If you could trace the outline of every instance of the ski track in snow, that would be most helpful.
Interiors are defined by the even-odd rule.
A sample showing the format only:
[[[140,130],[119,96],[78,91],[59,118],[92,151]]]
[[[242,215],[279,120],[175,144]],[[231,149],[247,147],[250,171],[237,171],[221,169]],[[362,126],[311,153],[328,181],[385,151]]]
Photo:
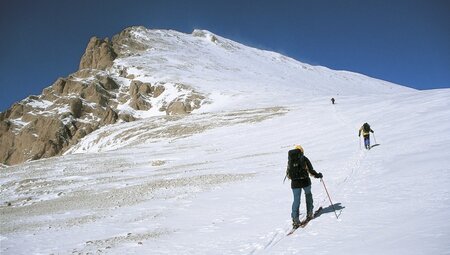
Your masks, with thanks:
[[[365,151],[356,151],[346,167],[343,169],[348,169],[348,173],[345,177],[337,186],[343,186],[344,192],[342,193],[350,193],[354,188],[352,185],[352,179],[357,178],[360,171],[361,163],[367,155]],[[271,232],[264,236],[260,237],[261,240],[268,240],[261,243],[256,244],[252,245],[256,248],[248,254],[253,254],[269,252],[272,247],[283,241],[284,238],[288,238],[287,233],[291,230],[291,226],[283,228],[279,228],[272,232]],[[333,109],[334,115],[341,123],[348,127],[351,126],[340,114],[334,107]],[[303,231],[300,227],[292,236],[297,236],[297,231]],[[322,199],[320,203],[322,204],[328,202]],[[338,218],[340,214],[340,211],[337,212]],[[321,207],[316,205],[315,208]],[[322,207],[325,205],[321,205]]]
[[[142,44],[146,50],[116,60],[110,74],[126,89],[131,80],[120,77],[118,72],[125,66],[134,79],[155,84],[167,84],[166,99],[177,98],[175,84],[188,87],[206,96],[205,104],[188,116],[151,117],[163,103],[152,100],[153,110],[135,112],[137,116],[151,118],[104,127],[87,136],[63,156],[35,161],[0,169],[0,254],[344,254],[449,254],[450,158],[448,153],[450,125],[450,90],[418,91],[358,74],[304,64],[276,53],[254,49],[202,30],[197,30],[191,35],[169,30],[147,30],[137,26],[130,35],[138,45]],[[295,144],[301,144],[316,170],[321,171],[337,211],[337,220],[320,181],[313,179],[312,190],[315,208],[324,207],[323,214],[289,237],[292,194],[288,181],[283,185],[288,150]],[[369,151],[363,150],[357,132],[363,122],[369,122],[377,135],[379,145]],[[40,110],[51,102],[33,102]],[[304,196],[299,213],[305,216]],[[118,108],[130,111],[126,103]],[[330,97],[336,98],[336,104],[331,106]],[[17,119],[17,126],[27,124]]]
[[[241,112],[195,115],[188,119],[190,124],[212,126],[195,133],[188,128],[167,140],[154,138],[151,133],[145,134],[146,139],[131,147],[126,140],[116,139],[123,147],[96,153],[73,154],[55,158],[36,161],[2,169],[0,201],[1,225],[0,238],[2,254],[122,254],[127,253],[154,254],[301,254],[305,253],[322,254],[443,254],[447,253],[449,231],[448,216],[450,193],[447,187],[450,180],[449,157],[445,150],[450,144],[441,134],[450,131],[449,91],[410,94],[399,96],[373,97],[339,99],[336,105],[325,104],[320,100],[312,100],[279,108],[247,109]],[[290,211],[292,196],[288,181],[282,185],[288,148],[297,143],[302,144],[315,169],[322,173],[333,202],[338,209],[336,218],[320,181],[313,178],[312,189],[315,207],[324,206],[324,213],[303,229],[299,229],[291,236],[285,236],[290,229]],[[357,129],[365,120],[371,124],[377,135],[379,145],[368,151],[358,147]],[[402,144],[404,140],[411,138],[411,133],[416,134],[407,147]],[[304,217],[305,205],[303,196],[300,211]],[[408,100],[414,103],[420,112],[407,105]],[[430,220],[427,224],[420,222],[424,215]],[[406,114],[422,116],[405,119]],[[142,121],[131,128],[137,128],[147,122]],[[423,190],[429,191],[433,196],[422,195]],[[176,120],[166,125],[181,124]]]

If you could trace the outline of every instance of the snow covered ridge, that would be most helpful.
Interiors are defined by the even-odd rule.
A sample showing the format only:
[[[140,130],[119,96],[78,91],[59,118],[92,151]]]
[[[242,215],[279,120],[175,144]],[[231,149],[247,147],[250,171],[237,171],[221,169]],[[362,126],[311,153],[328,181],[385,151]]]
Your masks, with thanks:
[[[132,38],[137,42],[137,46],[127,48],[123,56],[115,61],[115,65],[121,66],[121,64],[134,68],[129,73],[140,76],[146,76],[150,79],[174,81],[193,86],[207,93],[217,91],[224,95],[241,95],[250,92],[258,94],[268,89],[287,90],[302,93],[306,96],[317,95],[355,95],[364,90],[367,94],[380,93],[396,93],[414,90],[408,88],[354,73],[343,71],[335,71],[324,67],[308,65],[277,53],[255,49],[232,41],[204,30],[196,30],[191,34],[185,34],[171,30],[148,30],[142,27],[126,29],[123,33],[128,32],[127,39]]]
[[[0,114],[0,163],[10,165],[61,154],[68,150],[86,136],[99,128],[112,124],[168,115],[181,115],[210,112],[272,107],[282,105],[287,101],[292,102],[296,100],[320,96],[350,95],[369,94],[387,94],[409,92],[413,90],[387,82],[348,72],[334,71],[326,68],[308,65],[277,53],[255,49],[230,40],[205,30],[194,30],[190,35],[171,30],[153,30],[142,27],[130,27],[109,39],[91,38],[80,61],[79,70],[63,78],[59,78],[39,95],[29,97],[15,104],[6,111]]]

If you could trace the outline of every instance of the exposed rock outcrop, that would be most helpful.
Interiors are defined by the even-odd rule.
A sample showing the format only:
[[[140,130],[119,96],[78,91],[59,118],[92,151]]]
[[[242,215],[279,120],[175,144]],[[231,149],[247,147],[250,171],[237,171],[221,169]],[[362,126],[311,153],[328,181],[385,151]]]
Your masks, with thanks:
[[[112,39],[114,51],[121,57],[135,54],[138,52],[147,50],[149,47],[149,45],[144,43],[140,40],[138,38],[139,31],[147,30],[143,27],[135,26],[137,27],[132,27],[124,29],[123,31],[113,37]]]
[[[82,100],[79,98],[75,98],[71,100],[70,105],[70,110],[74,118],[78,118],[81,117],[82,111]]]
[[[26,160],[30,160],[57,155],[59,151],[67,145],[71,135],[67,127],[58,118],[39,116],[39,117],[28,123],[23,124],[24,126],[17,122],[10,123],[9,128],[5,131],[1,133],[0,142],[2,145],[0,148],[0,156],[5,164],[16,164]]]
[[[103,40],[96,37],[92,37],[89,42],[85,52],[80,61],[79,69],[97,69],[104,70],[107,68],[112,66],[114,60],[117,56],[114,50],[111,42],[107,39]]]
[[[152,91],[153,93],[153,97],[155,97],[155,98],[159,96],[165,91],[165,87],[161,85],[158,85],[154,87]]]
[[[12,165],[28,161],[62,154],[86,136],[100,127],[124,121],[129,122],[145,116],[142,111],[155,110],[151,107],[158,107],[156,112],[171,115],[180,115],[187,114],[200,107],[204,97],[187,85],[165,82],[167,81],[145,82],[139,80],[142,76],[133,74],[129,74],[140,67],[132,66],[114,66],[114,61],[117,57],[126,56],[134,56],[140,52],[149,49],[149,43],[138,36],[146,28],[140,27],[132,27],[125,30],[113,37],[112,41],[92,37],[89,42],[80,62],[79,70],[65,77],[60,77],[51,85],[43,90],[39,96],[31,96],[11,106],[8,110],[0,113],[0,164]],[[166,91],[177,93],[177,95],[167,95]]]
[[[119,118],[118,113],[108,105],[109,100],[114,99],[115,95],[109,92],[119,89],[118,84],[110,77],[98,75],[86,81],[75,77],[60,78],[52,85],[44,90],[40,96],[31,96],[14,105],[6,111],[0,114],[0,163],[11,165],[26,161],[59,155],[95,129],[102,126],[115,123]]]
[[[170,103],[166,111],[167,114],[170,115],[177,115],[186,114],[188,113],[187,108],[184,102],[177,101],[175,102]]]
[[[133,80],[130,84],[129,92],[131,99],[129,104],[133,109],[140,110],[148,110],[153,106],[149,102],[149,97],[158,97],[164,91],[164,87],[160,85],[154,87],[149,83],[144,83],[138,80]]]
[[[165,110],[167,115],[179,115],[191,113],[194,110],[200,108],[202,102],[205,98],[205,97],[198,93],[193,93],[185,97],[179,98],[171,102],[168,106],[166,110]]]
[[[101,126],[108,124],[112,124],[116,122],[118,118],[118,114],[112,109],[113,108],[107,107],[106,111],[104,112],[103,117],[100,123]]]
[[[109,91],[110,90],[118,89],[119,87],[117,83],[111,78],[107,76],[105,77],[100,76],[99,79],[99,81],[101,85],[104,89]]]

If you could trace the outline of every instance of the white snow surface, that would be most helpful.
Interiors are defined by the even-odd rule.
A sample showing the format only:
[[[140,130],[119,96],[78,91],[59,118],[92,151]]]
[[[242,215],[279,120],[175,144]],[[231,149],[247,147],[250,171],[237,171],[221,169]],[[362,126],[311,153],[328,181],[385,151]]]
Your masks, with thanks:
[[[140,63],[141,77],[164,79],[169,83],[183,83],[209,95],[210,104],[187,116],[156,116],[129,123],[120,123],[102,128],[90,134],[64,156],[29,162],[0,170],[0,254],[334,254],[450,254],[450,135],[450,89],[418,91],[355,74],[306,65],[278,54],[249,48],[205,31],[194,31],[194,37],[175,32],[136,30],[140,39],[153,41],[156,50],[149,50],[143,55],[121,59],[121,64]],[[285,236],[292,226],[290,217],[292,194],[289,181],[283,182],[287,161],[287,151],[300,143],[316,170],[324,174],[323,183],[313,177],[312,188],[315,208],[324,207],[323,214],[290,236]],[[374,131],[371,150],[361,149],[357,129],[367,121]],[[172,49],[170,44],[158,45],[155,36],[163,36],[179,42],[179,48]],[[222,59],[198,53],[209,48],[224,52]],[[237,51],[243,61],[231,62],[226,56]],[[173,68],[152,70],[165,59]],[[336,210],[337,220],[323,185],[327,187]],[[222,64],[217,70],[208,70],[206,63],[211,63]],[[280,66],[267,62],[267,56],[273,56],[273,62],[283,62]],[[303,195],[300,212],[305,217],[305,204]],[[177,54],[191,50],[196,57]],[[336,97],[336,105],[331,105],[330,96]],[[186,66],[185,57],[195,62]],[[261,62],[254,62],[256,56],[263,56]],[[157,53],[166,46],[165,54]]]
[[[449,139],[450,124],[449,89],[394,95],[338,98],[336,105],[331,105],[326,98],[317,98],[281,108],[244,110],[225,114],[197,114],[174,120],[156,120],[160,128],[152,127],[142,130],[147,122],[126,123],[111,127],[110,141],[119,136],[120,127],[130,136],[138,137],[134,143],[116,140],[125,146],[108,152],[74,154],[12,166],[1,170],[1,229],[1,254],[79,254],[95,253],[118,254],[412,254],[449,254],[450,241],[450,170]],[[339,218],[335,216],[321,182],[313,178],[312,189],[315,207],[324,206],[324,213],[304,228],[287,237],[290,226],[291,189],[289,183],[282,184],[288,151],[296,143],[302,144],[314,167],[322,173]],[[369,121],[375,131],[377,145],[369,151],[359,149],[357,130],[364,121]],[[184,123],[187,130],[171,136],[157,135],[165,125],[168,129]],[[189,132],[189,127],[212,124],[212,127]],[[305,206],[302,198],[301,211],[304,217]],[[109,146],[116,148],[114,141]]]
[[[111,72],[117,74],[122,67],[126,67],[128,74],[134,75],[134,79],[149,83],[161,82],[183,84],[192,87],[197,91],[206,95],[210,100],[197,111],[202,112],[220,111],[256,107],[269,107],[280,104],[286,104],[287,100],[304,99],[314,96],[359,95],[362,83],[366,94],[388,94],[413,91],[412,89],[352,72],[332,70],[321,66],[312,66],[277,53],[249,47],[203,30],[196,30],[191,34],[186,34],[171,30],[150,30],[140,27],[136,27],[132,34],[134,40],[150,48],[131,56],[116,59]]]

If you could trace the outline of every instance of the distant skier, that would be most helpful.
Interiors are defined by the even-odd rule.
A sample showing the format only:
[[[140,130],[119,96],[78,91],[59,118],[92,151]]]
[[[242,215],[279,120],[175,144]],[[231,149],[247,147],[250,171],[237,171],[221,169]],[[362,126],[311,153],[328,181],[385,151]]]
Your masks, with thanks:
[[[373,133],[375,132],[373,131],[368,123],[364,123],[359,130],[359,132],[358,136],[360,137],[362,132],[364,139],[364,144],[366,149],[370,149],[370,132]]]
[[[291,215],[294,229],[300,226],[299,212],[302,188],[305,193],[306,206],[307,212],[307,219],[309,220],[313,218],[313,199],[311,191],[311,180],[309,175],[312,175],[316,178],[321,178],[323,177],[322,173],[318,173],[314,170],[312,165],[310,161],[304,154],[304,150],[300,145],[296,145],[294,149],[290,150],[288,154],[288,164],[286,173],[287,177],[291,180],[291,186],[293,193],[293,201]]]
[[[332,104],[335,104],[335,100],[336,99],[332,98],[331,99]]]

